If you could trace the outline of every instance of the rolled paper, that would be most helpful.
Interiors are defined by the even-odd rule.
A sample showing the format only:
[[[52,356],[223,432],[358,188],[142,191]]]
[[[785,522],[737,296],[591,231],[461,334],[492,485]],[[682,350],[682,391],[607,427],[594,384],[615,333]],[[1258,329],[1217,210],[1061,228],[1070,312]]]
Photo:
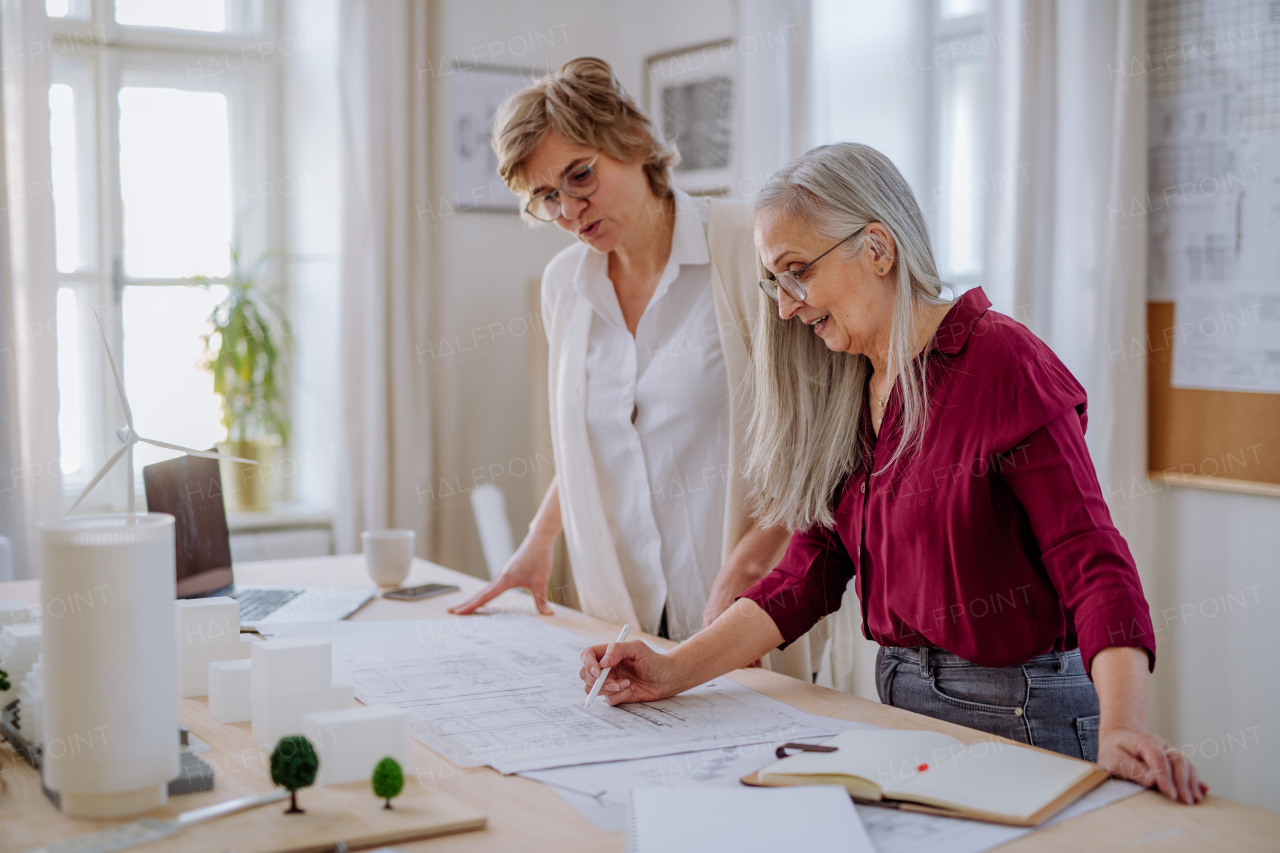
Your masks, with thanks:
[[[43,760],[45,785],[59,794],[62,812],[78,818],[124,818],[154,809],[167,801],[167,782],[180,774],[177,705],[177,651],[174,640],[175,566],[174,517],[149,513],[73,517],[40,525],[44,679]]]

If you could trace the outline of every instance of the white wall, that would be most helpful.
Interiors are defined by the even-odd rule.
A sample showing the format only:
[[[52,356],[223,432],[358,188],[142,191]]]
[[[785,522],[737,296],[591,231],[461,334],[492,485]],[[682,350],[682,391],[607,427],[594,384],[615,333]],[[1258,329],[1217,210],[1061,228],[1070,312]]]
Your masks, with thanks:
[[[1277,570],[1280,566],[1280,499],[1172,487],[1126,498],[1134,510],[1145,514],[1153,534],[1150,560],[1143,573],[1157,640],[1157,664],[1150,694],[1151,727],[1187,753],[1215,794],[1280,812],[1280,677],[1275,650],[1280,647],[1280,614],[1277,610]]]

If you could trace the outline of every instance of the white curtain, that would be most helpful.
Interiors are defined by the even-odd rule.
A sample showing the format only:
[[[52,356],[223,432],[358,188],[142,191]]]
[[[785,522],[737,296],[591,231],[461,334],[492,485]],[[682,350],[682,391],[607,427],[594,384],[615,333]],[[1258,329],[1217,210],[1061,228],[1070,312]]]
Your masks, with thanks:
[[[1132,341],[1142,341],[1145,333],[1146,234],[1143,220],[1125,217],[1130,200],[1145,197],[1147,91],[1121,70],[1146,52],[1146,4],[1137,0],[990,0],[988,26],[1001,49],[989,54],[986,104],[987,174],[996,176],[986,202],[985,289],[997,310],[1017,318],[1050,346],[1085,387],[1089,398],[1088,444],[1105,495],[1111,500],[1146,482],[1145,358],[1125,359]],[[1130,515],[1113,509],[1114,519],[1142,564],[1146,538]]]
[[[341,357],[342,371],[343,465],[335,524],[336,548],[341,554],[358,550],[358,534],[363,529],[394,527],[415,529],[417,554],[429,554],[427,515],[420,495],[430,484],[432,446],[427,376],[417,356],[427,345],[427,235],[416,211],[427,200],[428,150],[428,95],[418,69],[428,67],[426,0],[343,0],[340,9],[339,43],[344,172]]]
[[[51,194],[48,91],[49,83],[48,25],[43,2],[35,0],[0,0],[0,92],[3,120],[3,208],[0,212],[0,461],[0,533],[12,537],[15,576],[22,578],[37,576],[36,523],[57,517],[60,509],[60,473],[57,423],[58,407],[55,323],[56,291],[53,210]]]

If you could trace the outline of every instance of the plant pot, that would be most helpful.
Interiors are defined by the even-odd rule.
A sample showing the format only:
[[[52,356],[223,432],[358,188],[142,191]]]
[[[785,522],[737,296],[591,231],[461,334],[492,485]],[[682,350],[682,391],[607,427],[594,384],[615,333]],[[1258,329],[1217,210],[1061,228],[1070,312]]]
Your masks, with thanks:
[[[267,512],[271,506],[273,461],[275,448],[269,440],[226,441],[218,445],[218,452],[256,461],[258,465],[220,459],[220,471],[227,512]]]

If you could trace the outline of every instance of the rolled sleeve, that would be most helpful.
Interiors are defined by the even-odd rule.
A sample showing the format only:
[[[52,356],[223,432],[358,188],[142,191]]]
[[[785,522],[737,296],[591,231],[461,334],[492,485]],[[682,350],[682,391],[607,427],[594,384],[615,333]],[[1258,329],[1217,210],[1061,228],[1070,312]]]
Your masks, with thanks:
[[[805,634],[823,617],[839,609],[846,588],[855,571],[854,564],[835,531],[816,525],[811,529],[793,534],[782,561],[767,575],[738,598],[750,598],[770,616],[783,635],[784,641],[778,648],[784,648]]]
[[[999,474],[1025,509],[1045,567],[1065,607],[1071,614],[1086,671],[1091,673],[1092,658],[1108,646],[1138,647],[1147,651],[1150,669],[1154,669],[1156,644],[1148,607],[1129,546],[1113,525],[1088,452],[1080,416],[1072,409],[1053,419],[1019,443],[1018,464],[1003,467]]]

